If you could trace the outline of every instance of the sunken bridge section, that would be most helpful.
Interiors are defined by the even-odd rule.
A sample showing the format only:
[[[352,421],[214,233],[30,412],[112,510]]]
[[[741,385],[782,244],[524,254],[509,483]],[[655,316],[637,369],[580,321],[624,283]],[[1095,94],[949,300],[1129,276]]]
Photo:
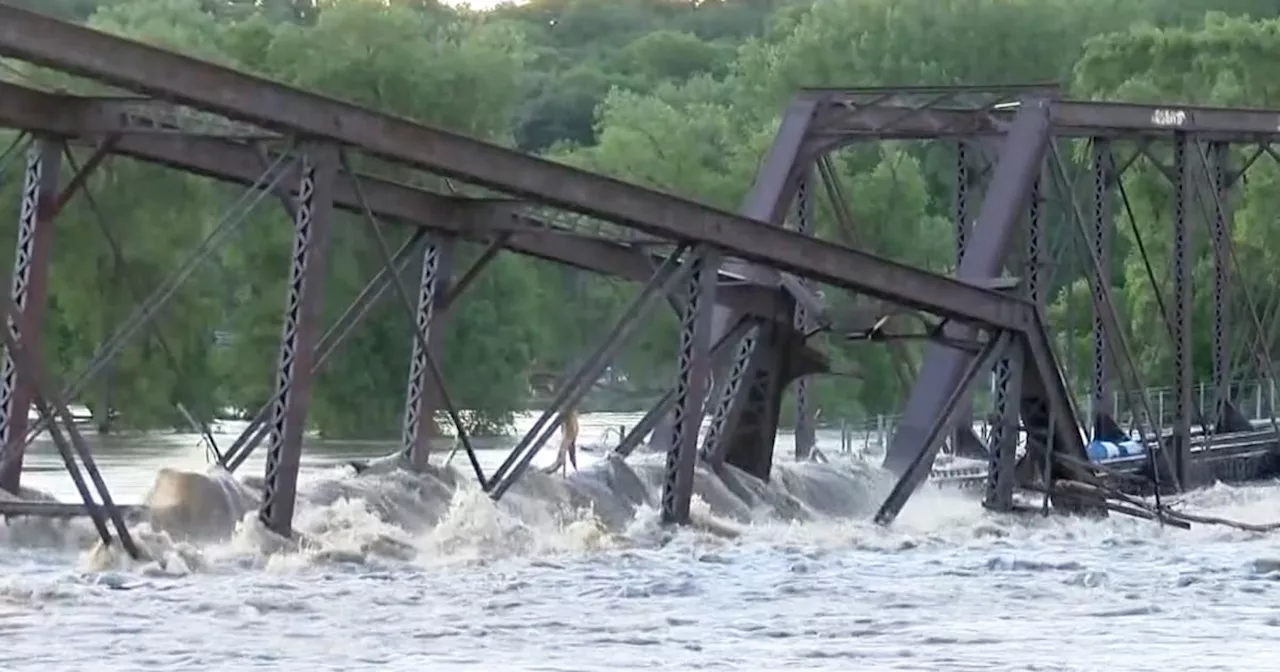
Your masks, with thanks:
[[[66,405],[158,314],[175,291],[261,200],[285,209],[294,225],[274,392],[219,462],[233,472],[261,445],[267,451],[260,521],[282,536],[291,534],[310,387],[316,374],[374,304],[390,297],[413,317],[401,451],[411,469],[430,463],[428,434],[436,414],[449,417],[480,485],[496,500],[510,490],[634,331],[655,310],[675,310],[680,324],[670,389],[612,450],[625,457],[644,444],[667,455],[661,517],[670,524],[687,522],[696,464],[731,465],[763,480],[770,477],[784,399],[797,403],[796,459],[818,459],[811,379],[830,373],[832,348],[888,348],[905,398],[883,465],[898,480],[875,517],[888,524],[928,478],[981,485],[988,508],[1012,511],[1019,491],[1039,492],[1065,510],[1103,510],[1102,503],[1057,486],[1127,481],[1129,490],[1188,488],[1212,478],[1257,478],[1275,470],[1275,426],[1244,428],[1233,413],[1231,346],[1267,344],[1258,316],[1232,310],[1231,202],[1245,172],[1279,134],[1280,112],[1064,100],[1054,85],[798,91],[739,210],[728,212],[444,131],[123,38],[0,4],[0,55],[114,87],[120,96],[78,96],[0,82],[0,125],[18,132],[6,163],[23,188],[11,288],[0,301],[8,323],[0,372],[0,489],[20,494],[24,452],[38,434],[49,434],[84,500],[76,505],[0,500],[0,515],[91,516],[104,541],[138,554],[126,523],[137,511],[116,505]],[[484,474],[437,363],[450,355],[436,337],[453,312],[467,310],[466,291],[499,254],[520,254],[637,283],[636,297],[574,369],[559,377],[552,403],[496,471]],[[85,197],[88,176],[113,154],[243,187],[245,193],[191,256],[123,321],[87,369],[65,379],[45,365],[40,349],[56,220],[71,199]],[[922,269],[875,253],[858,226],[833,156],[882,140],[911,142],[955,157],[955,263],[943,269]],[[1106,270],[1125,171],[1142,159],[1171,182],[1172,285],[1165,318],[1175,402],[1163,420],[1127,391],[1142,389]],[[337,210],[358,215],[386,266],[333,325],[319,321],[327,259],[344,252],[329,244]],[[1092,296],[1093,357],[1085,377],[1064,367],[1046,309],[1065,250],[1075,250]],[[1192,405],[1191,220],[1202,219],[1213,251],[1213,405]],[[375,177],[353,169],[366,156],[463,185],[447,194]],[[979,380],[990,382],[993,432],[984,440],[972,436],[974,390]],[[979,460],[968,473],[932,467],[944,444]],[[383,232],[389,226],[413,230],[407,244],[392,250]],[[821,240],[814,221],[831,216],[842,240]],[[454,264],[461,243],[484,248],[468,265]],[[1100,411],[1118,394],[1113,413]]]

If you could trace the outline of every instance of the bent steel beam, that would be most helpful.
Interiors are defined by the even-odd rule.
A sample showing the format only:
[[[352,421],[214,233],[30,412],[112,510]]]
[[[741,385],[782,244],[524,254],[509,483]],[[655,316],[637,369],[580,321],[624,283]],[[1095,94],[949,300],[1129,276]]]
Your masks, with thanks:
[[[24,60],[284,132],[355,146],[376,156],[620,224],[658,237],[715,247],[730,255],[959,321],[1020,331],[1025,325],[1025,301],[873,255],[827,243],[697,203],[367,109],[130,40],[0,4],[0,55]]]
[[[11,280],[10,299],[15,307],[6,327],[16,339],[21,340],[32,357],[40,359],[54,221],[61,165],[62,143],[56,139],[37,137],[30,148],[24,178],[17,232],[17,240]],[[19,371],[14,353],[6,348],[0,367],[0,489],[18,494],[25,451],[29,412],[34,392],[31,381]]]
[[[505,246],[513,252],[594,272],[645,283],[661,258],[627,245],[557,229],[521,213],[515,202],[451,197],[369,176],[356,175],[371,209],[380,218],[427,228],[464,239],[483,242],[499,231],[509,234]],[[174,135],[116,137],[111,149],[112,153],[210,178],[246,186],[254,182],[262,172],[261,158],[251,146],[223,139]],[[46,93],[0,81],[0,121],[15,126],[33,128],[68,137],[79,137],[84,118],[100,115],[95,99]],[[741,313],[784,320],[789,314],[774,287],[732,281],[724,275],[726,282],[717,293],[718,302]],[[355,193],[353,177],[342,172],[334,192],[335,207],[360,215],[363,211]]]
[[[1044,101],[1029,101],[1024,104],[1014,128],[1004,142],[989,190],[981,208],[957,271],[958,277],[972,281],[988,281],[1000,275],[1007,251],[1044,158],[1049,136],[1047,107]],[[912,464],[931,464],[939,445],[928,440],[935,423],[974,358],[974,354],[931,342],[927,347],[917,383],[912,389],[899,425],[886,452],[884,467],[901,477],[912,476],[903,483],[908,496],[927,474],[927,469],[909,473]],[[970,330],[953,328],[947,336],[961,340],[970,339]],[[967,393],[958,403],[967,403]]]

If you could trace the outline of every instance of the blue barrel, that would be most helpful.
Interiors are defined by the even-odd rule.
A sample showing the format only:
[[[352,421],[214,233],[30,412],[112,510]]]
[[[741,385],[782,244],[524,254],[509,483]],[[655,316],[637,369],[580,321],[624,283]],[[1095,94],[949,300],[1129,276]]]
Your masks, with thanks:
[[[1118,460],[1145,456],[1146,452],[1141,442],[1130,440],[1118,442],[1093,440],[1087,445],[1087,454],[1091,461],[1101,463]]]

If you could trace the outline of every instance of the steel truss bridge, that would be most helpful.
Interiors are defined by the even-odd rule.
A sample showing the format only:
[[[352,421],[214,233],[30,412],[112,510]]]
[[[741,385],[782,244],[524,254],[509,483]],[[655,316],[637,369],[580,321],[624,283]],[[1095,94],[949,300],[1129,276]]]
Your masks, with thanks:
[[[1268,367],[1263,319],[1230,310],[1232,196],[1247,169],[1280,135],[1280,111],[1066,101],[1055,86],[804,90],[795,95],[739,213],[732,213],[440,130],[161,49],[18,9],[0,1],[0,55],[132,92],[121,96],[77,96],[0,82],[0,126],[19,131],[25,164],[11,292],[0,296],[8,324],[0,373],[0,487],[18,493],[25,449],[39,431],[49,431],[84,502],[80,505],[3,502],[0,515],[89,515],[104,541],[138,554],[126,525],[127,508],[116,505],[66,405],[149,320],[260,199],[273,197],[293,220],[293,244],[274,393],[220,461],[234,471],[264,441],[267,453],[261,519],[272,531],[290,536],[310,388],[316,373],[372,306],[390,293],[415,318],[402,448],[410,466],[427,464],[429,423],[438,411],[451,416],[479,482],[496,500],[509,490],[636,326],[663,303],[679,313],[678,373],[670,390],[614,449],[625,458],[651,433],[651,445],[667,453],[661,517],[668,523],[687,522],[696,463],[769,479],[783,391],[794,386],[798,408],[797,457],[812,455],[815,417],[805,382],[830,368],[813,334],[837,332],[855,347],[893,347],[898,374],[911,390],[884,464],[900,480],[876,517],[889,523],[928,475],[940,446],[968,442],[973,381],[995,371],[995,430],[982,448],[986,507],[1008,511],[1017,488],[1102,478],[1089,458],[1079,410],[1049,334],[1045,308],[1055,266],[1047,222],[1055,216],[1082,251],[1093,298],[1092,396],[1142,388],[1106,279],[1121,175],[1137,160],[1156,164],[1172,183],[1172,289],[1166,302],[1176,406],[1167,436],[1141,399],[1124,398],[1159,487],[1188,487],[1218,475],[1193,450],[1193,424],[1231,435],[1231,348],[1241,341]],[[553,403],[494,473],[483,474],[440,372],[439,328],[496,254],[516,253],[643,284],[643,289],[577,370],[562,379]],[[123,156],[232,184],[247,190],[188,260],[125,319],[89,368],[65,382],[43,365],[40,350],[55,219],[107,156]],[[956,157],[956,264],[949,276],[876,255],[861,240],[831,157],[854,146],[888,139],[936,145]],[[334,324],[323,330],[319,310],[336,209],[363,217],[386,265]],[[1205,222],[1214,260],[1213,369],[1215,404],[1208,410],[1192,407],[1192,219]],[[368,157],[467,185],[462,192],[441,193],[364,174],[352,166]],[[815,203],[825,195],[845,237],[839,244],[815,237]],[[829,311],[822,297],[841,290],[860,297],[854,318]],[[458,243],[481,243],[484,251],[464,270],[453,264]],[[408,243],[392,251],[382,224],[414,229]],[[565,223],[564,214],[611,225],[609,235]],[[1074,143],[1088,148],[1083,177],[1068,150]],[[1270,456],[1275,430],[1250,443]],[[920,358],[904,346],[908,337],[927,340]],[[416,286],[402,277],[414,263],[422,268]],[[1076,511],[1082,507],[1064,497],[1054,503]],[[708,414],[712,423],[700,442],[699,428]]]

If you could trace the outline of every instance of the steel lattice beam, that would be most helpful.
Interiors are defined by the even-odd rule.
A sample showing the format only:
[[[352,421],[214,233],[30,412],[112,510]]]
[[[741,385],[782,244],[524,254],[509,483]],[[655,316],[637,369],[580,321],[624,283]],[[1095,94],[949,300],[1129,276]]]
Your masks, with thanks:
[[[1154,105],[1130,103],[1064,100],[1049,100],[1050,127],[1055,137],[1155,137],[1171,139],[1175,132],[1195,133],[1202,140],[1245,142],[1275,141],[1280,138],[1280,110],[1224,108],[1175,104]],[[891,100],[861,104],[848,92],[828,90],[806,90],[798,97],[818,101],[814,124],[814,136],[832,141],[908,139],[970,138],[1007,134],[1018,109],[1017,103],[1008,102],[974,108],[943,104],[930,107],[915,107],[895,103]]]
[[[379,217],[429,228],[473,241],[485,241],[498,231],[511,233],[504,247],[518,253],[603,274],[612,275],[639,282],[646,281],[661,258],[621,243],[556,229],[519,212],[520,203],[501,200],[476,200],[446,196],[385,180],[360,175],[359,180],[372,209]],[[221,139],[170,134],[116,137],[111,149],[113,153],[244,186],[251,184],[261,175],[261,158],[250,145]],[[39,128],[44,132],[77,138],[82,118],[101,116],[92,99],[50,94],[0,82],[0,124]],[[791,317],[775,288],[740,282],[721,287],[716,299],[728,307],[755,316],[784,321]],[[341,171],[334,195],[335,207],[353,213],[363,213],[349,175]]]
[[[395,117],[134,41],[0,4],[0,54],[262,126],[267,129],[361,148],[372,155],[609,221],[670,240],[713,246],[729,255],[952,319],[996,328],[1022,330],[1029,322],[1030,306],[1026,301],[873,255],[824,242],[700,204]]]

